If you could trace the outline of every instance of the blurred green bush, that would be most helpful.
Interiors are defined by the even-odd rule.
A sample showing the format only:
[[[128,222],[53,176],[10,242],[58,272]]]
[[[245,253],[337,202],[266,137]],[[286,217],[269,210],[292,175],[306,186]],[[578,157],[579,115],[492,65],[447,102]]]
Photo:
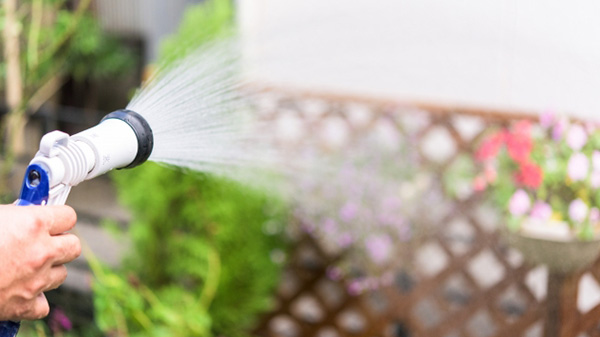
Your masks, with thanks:
[[[205,336],[210,335],[247,336],[259,314],[271,307],[275,287],[282,267],[271,258],[285,252],[285,241],[282,233],[286,218],[286,208],[284,204],[260,191],[249,189],[227,179],[147,163],[131,171],[120,171],[113,175],[122,201],[132,210],[134,220],[129,229],[133,244],[133,250],[121,272],[114,272],[102,267],[93,258],[90,262],[97,279],[93,286],[97,325],[107,334],[121,336]],[[187,12],[179,32],[166,43],[160,63],[170,63],[200,43],[228,34],[232,31],[233,9],[230,0],[214,0],[190,8]]]

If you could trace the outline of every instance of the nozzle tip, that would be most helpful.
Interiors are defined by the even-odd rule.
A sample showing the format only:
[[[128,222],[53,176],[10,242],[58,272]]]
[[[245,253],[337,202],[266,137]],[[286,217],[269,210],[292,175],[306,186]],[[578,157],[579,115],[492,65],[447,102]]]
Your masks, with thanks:
[[[136,136],[138,143],[138,150],[135,159],[128,165],[122,168],[132,168],[145,162],[149,157],[152,151],[154,142],[152,129],[149,124],[141,115],[134,111],[125,109],[121,109],[110,113],[103,118],[102,121],[109,119],[118,119],[123,121],[129,125],[133,130]]]

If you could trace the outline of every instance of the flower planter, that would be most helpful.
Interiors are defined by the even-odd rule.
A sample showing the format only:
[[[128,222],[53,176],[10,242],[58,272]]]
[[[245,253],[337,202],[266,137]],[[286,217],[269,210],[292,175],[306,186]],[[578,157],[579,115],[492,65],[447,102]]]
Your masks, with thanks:
[[[509,244],[520,251],[523,255],[525,260],[532,264],[542,264],[546,265],[551,273],[572,273],[593,264],[600,254],[600,236],[595,237],[592,241],[583,241],[579,239],[569,231],[568,226],[564,223],[557,223],[543,224],[530,222],[525,224],[516,233],[507,229],[503,232]]]

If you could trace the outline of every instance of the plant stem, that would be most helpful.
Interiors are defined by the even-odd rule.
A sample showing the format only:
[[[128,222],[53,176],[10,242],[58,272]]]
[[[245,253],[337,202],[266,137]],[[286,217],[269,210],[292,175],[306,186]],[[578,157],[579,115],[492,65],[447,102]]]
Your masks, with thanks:
[[[4,0],[3,5],[4,14],[3,47],[6,66],[6,77],[5,81],[6,95],[6,101],[10,112],[4,118],[2,127],[0,131],[1,138],[6,141],[4,162],[0,171],[0,194],[5,194],[7,191],[8,177],[12,169],[15,155],[19,154],[22,150],[22,145],[19,138],[23,133],[22,127],[24,126],[22,105],[23,101],[23,85],[20,60],[20,47],[19,42],[20,32],[19,23],[17,17],[17,0]]]
[[[38,63],[38,51],[39,35],[40,33],[43,15],[43,0],[33,0],[31,10],[31,23],[29,31],[28,39],[27,58],[29,68],[30,68]]]

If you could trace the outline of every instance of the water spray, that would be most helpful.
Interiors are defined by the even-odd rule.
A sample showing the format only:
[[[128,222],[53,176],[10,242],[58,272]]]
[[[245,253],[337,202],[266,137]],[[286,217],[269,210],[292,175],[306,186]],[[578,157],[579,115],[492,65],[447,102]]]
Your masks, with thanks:
[[[39,150],[27,168],[17,205],[60,205],[64,204],[72,187],[84,181],[101,175],[113,169],[132,168],[145,162],[149,157],[152,151],[154,141],[151,127],[141,115],[131,110],[117,110],[105,116],[99,124],[72,136],[60,131],[52,131],[42,137]]]

